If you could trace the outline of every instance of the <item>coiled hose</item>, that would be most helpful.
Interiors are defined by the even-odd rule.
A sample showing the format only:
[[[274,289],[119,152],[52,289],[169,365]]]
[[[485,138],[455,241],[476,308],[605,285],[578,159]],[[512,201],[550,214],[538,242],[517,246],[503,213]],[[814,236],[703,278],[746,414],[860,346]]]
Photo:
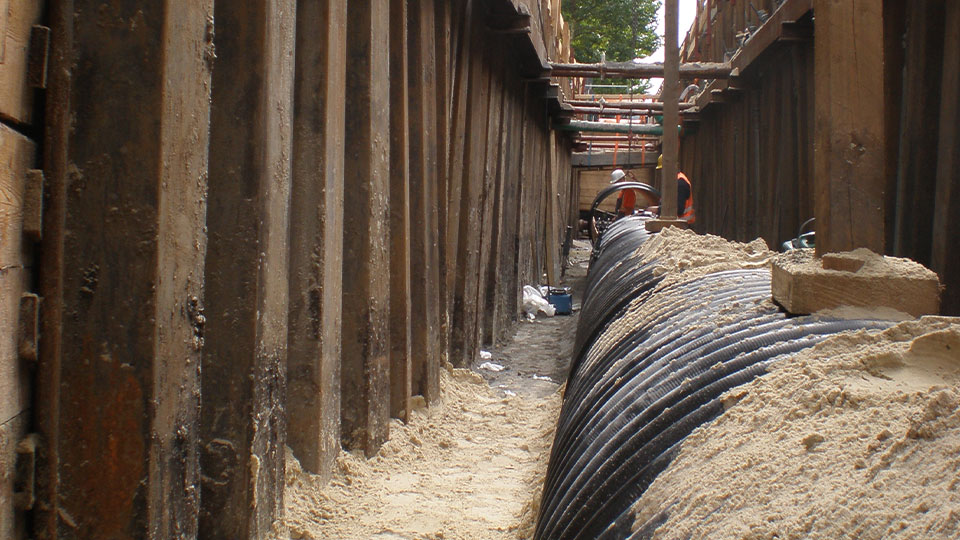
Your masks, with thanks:
[[[571,366],[544,485],[535,539],[621,539],[631,537],[632,515],[629,508],[669,464],[685,438],[699,426],[722,413],[722,394],[763,374],[772,363],[844,331],[888,328],[889,322],[866,320],[836,320],[813,316],[790,318],[768,301],[770,294],[770,269],[754,269],[719,272],[660,287],[662,277],[654,276],[655,261],[643,261],[637,250],[649,237],[640,218],[625,218],[611,224],[597,243],[588,275]]]

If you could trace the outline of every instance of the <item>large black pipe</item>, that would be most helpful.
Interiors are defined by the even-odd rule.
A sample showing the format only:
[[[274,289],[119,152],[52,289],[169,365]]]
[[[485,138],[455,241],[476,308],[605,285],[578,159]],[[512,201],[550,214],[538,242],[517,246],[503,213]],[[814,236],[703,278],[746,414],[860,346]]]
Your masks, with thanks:
[[[727,391],[762,375],[770,365],[843,331],[887,328],[891,323],[867,320],[836,320],[811,316],[792,319],[764,300],[770,296],[770,269],[730,270],[661,286],[662,277],[654,274],[655,261],[644,261],[638,250],[649,237],[641,217],[617,219],[597,241],[590,267],[568,380],[544,485],[535,539],[615,539],[631,537],[631,506],[668,465],[689,433],[722,412],[721,396]]]

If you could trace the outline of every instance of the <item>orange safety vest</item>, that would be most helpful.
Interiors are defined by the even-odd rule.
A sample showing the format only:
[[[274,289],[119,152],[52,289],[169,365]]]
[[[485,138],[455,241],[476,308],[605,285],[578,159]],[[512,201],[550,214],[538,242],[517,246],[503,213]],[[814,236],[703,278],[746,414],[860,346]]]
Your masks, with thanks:
[[[695,213],[693,199],[693,191],[691,182],[682,172],[678,172],[678,179],[686,182],[688,186],[690,195],[689,196],[684,203],[683,210],[681,214],[677,217],[686,221],[691,224],[695,224]]]

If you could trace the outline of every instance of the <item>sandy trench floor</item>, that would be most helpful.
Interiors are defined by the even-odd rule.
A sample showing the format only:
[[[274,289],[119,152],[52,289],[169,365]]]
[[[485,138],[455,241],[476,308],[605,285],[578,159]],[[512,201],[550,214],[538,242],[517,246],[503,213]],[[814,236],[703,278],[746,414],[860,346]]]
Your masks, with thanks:
[[[367,461],[361,454],[341,453],[333,479],[327,485],[302,469],[288,450],[284,519],[277,523],[277,539],[398,539],[420,540],[459,539],[482,540],[531,538],[541,489],[561,399],[560,384],[565,378],[577,322],[577,313],[571,316],[541,317],[534,322],[518,322],[514,336],[490,351],[491,359],[478,359],[470,369],[445,369],[442,374],[442,400],[414,412],[409,423],[392,422],[390,439],[375,457]],[[575,307],[579,302],[589,257],[589,243],[577,242],[571,254],[564,285],[573,287]],[[485,360],[504,367],[500,372],[479,368]]]

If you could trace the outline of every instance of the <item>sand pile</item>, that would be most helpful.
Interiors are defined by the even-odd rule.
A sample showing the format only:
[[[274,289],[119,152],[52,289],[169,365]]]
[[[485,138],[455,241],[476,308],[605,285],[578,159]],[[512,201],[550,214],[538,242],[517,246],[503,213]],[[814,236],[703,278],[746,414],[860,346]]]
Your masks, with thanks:
[[[688,438],[671,466],[658,477],[634,508],[637,513],[635,529],[660,523],[654,538],[960,538],[960,319],[930,318],[900,324],[883,332],[839,335],[771,367],[771,373],[729,393],[728,410],[713,422],[702,426]]]
[[[660,233],[651,236],[639,249],[644,263],[656,261],[655,274],[665,278],[648,294],[639,296],[628,304],[623,315],[610,323],[606,330],[599,336],[588,352],[586,363],[592,362],[599,358],[624,337],[634,332],[637,326],[650,319],[651,315],[675,304],[676,299],[671,293],[659,294],[663,290],[682,282],[716,272],[741,269],[769,268],[777,254],[768,249],[763,239],[758,238],[749,243],[732,242],[714,235],[702,235],[689,230],[666,228]],[[722,307],[718,315],[718,321],[728,317],[741,317],[746,310],[768,310],[774,308],[772,300],[768,298],[758,303],[748,302],[732,302]],[[744,280],[742,278],[733,278],[720,286]]]
[[[656,258],[657,266],[654,272],[657,275],[669,274],[666,280],[682,279],[686,280],[694,276],[727,270],[769,267],[777,254],[769,250],[764,240],[758,238],[749,243],[741,243],[727,240],[718,236],[698,234],[691,230],[672,228],[665,228],[661,233],[652,236],[639,249],[645,263]]]
[[[409,424],[393,422],[390,439],[375,458],[369,460],[344,452],[338,459],[338,469],[329,485],[321,485],[318,478],[302,471],[293,456],[288,453],[284,519],[280,538],[329,539],[507,539],[528,538],[531,534],[560,400],[559,392],[541,400],[522,396],[498,397],[477,373],[455,369],[441,372],[442,402],[414,413]]]

